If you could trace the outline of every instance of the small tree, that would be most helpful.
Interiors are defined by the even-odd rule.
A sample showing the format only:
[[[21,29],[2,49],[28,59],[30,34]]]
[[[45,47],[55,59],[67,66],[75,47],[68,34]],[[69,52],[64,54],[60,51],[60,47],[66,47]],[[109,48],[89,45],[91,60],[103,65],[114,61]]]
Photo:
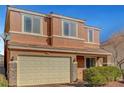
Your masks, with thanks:
[[[124,32],[122,31],[120,32],[114,33],[111,38],[107,41],[107,45],[110,45],[112,49],[111,50],[113,51],[110,51],[110,48],[108,51],[112,52],[113,60],[115,65],[117,65],[120,69],[122,73],[123,81],[124,79],[124,72],[122,68],[122,66],[124,63],[124,55],[122,55],[121,56],[120,51],[123,51],[124,43]]]
[[[7,69],[6,57],[5,58],[6,53],[5,50],[7,42],[11,39],[9,38],[11,38],[9,33],[4,33],[0,35],[0,38],[3,40],[4,44],[4,62],[5,74],[7,77],[7,70],[6,67]]]

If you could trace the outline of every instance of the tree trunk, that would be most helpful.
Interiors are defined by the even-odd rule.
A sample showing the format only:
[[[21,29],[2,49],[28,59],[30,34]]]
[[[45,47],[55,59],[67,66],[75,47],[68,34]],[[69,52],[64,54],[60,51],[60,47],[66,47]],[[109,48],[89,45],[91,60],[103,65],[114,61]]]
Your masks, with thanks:
[[[124,82],[124,72],[121,67],[121,64],[119,64],[119,67],[122,74],[122,78]]]

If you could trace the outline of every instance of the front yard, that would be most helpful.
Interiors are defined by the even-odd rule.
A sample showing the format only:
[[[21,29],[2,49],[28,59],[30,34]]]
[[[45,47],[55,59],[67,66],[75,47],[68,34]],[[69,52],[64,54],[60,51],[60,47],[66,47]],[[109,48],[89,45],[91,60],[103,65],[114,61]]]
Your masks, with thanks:
[[[124,87],[124,83],[123,79],[122,81],[120,81],[122,76],[122,74],[120,70],[116,67],[110,66],[107,66],[103,67],[93,67],[85,70],[84,73],[84,82],[76,82],[72,83],[58,84],[54,84],[44,85],[30,86],[33,87]],[[4,87],[8,86],[8,82],[3,74],[0,74],[0,87]]]
[[[8,82],[3,74],[0,74],[0,87],[7,87],[8,86]]]
[[[111,82],[103,86],[104,87],[124,87],[124,82],[120,81],[114,81],[116,82]]]
[[[122,78],[122,74],[123,75],[121,70],[118,68],[114,66],[104,66],[100,67],[93,67],[89,68],[84,71],[84,81],[87,82],[86,86],[99,87],[124,87],[124,82]]]
[[[33,87],[90,87],[82,83],[73,83],[71,84],[56,84],[44,85],[32,86]],[[100,87],[124,87],[124,82],[116,81],[117,82],[113,81],[115,82],[111,82],[107,84],[102,86],[97,86]]]

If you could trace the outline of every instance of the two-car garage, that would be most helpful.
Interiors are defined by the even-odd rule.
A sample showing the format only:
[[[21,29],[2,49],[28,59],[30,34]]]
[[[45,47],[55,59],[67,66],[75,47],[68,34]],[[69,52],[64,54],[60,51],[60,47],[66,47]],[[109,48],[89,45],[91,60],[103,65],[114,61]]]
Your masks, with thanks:
[[[71,58],[69,57],[57,57],[53,56],[55,57],[45,56],[18,56],[17,69],[17,86],[24,86],[33,85],[31,86],[35,85],[48,84],[65,83],[70,83],[70,79],[71,65]]]

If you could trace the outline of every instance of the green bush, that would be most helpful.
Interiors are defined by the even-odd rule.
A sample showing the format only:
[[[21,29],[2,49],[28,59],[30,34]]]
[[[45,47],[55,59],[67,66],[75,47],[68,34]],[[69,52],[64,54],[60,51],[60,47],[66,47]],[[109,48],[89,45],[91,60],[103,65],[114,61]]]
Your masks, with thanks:
[[[122,77],[123,81],[124,79],[124,69],[121,69]]]
[[[115,81],[119,79],[121,77],[121,74],[122,74],[119,68],[116,67],[113,67],[111,66],[109,69],[111,70],[109,72],[112,72],[110,73],[110,76],[112,76],[111,78],[112,78],[112,81]],[[113,78],[112,77],[113,77]]]
[[[92,68],[86,69],[84,72],[84,81],[87,81],[90,85],[94,86],[107,84],[106,83],[107,81],[105,77],[102,75],[101,74],[98,69],[99,68],[93,67]]]
[[[107,83],[107,82],[114,81],[118,80],[121,76],[121,72],[117,67],[111,66],[105,66],[101,67],[93,67],[85,70],[84,73],[84,81],[86,81],[91,85],[97,86],[98,85],[103,85]]]
[[[8,86],[8,82],[5,77],[4,75],[0,74],[0,87],[7,87]]]
[[[118,80],[121,76],[121,72],[117,67],[113,66],[104,66],[102,67],[96,67],[94,68],[98,69],[101,74],[105,76],[106,80],[109,82],[110,81],[114,81]]]
[[[122,74],[124,74],[124,69],[121,69]]]
[[[98,86],[106,84],[106,82],[107,82],[105,77],[99,74],[98,75],[91,77],[91,79],[90,84],[96,86]]]

